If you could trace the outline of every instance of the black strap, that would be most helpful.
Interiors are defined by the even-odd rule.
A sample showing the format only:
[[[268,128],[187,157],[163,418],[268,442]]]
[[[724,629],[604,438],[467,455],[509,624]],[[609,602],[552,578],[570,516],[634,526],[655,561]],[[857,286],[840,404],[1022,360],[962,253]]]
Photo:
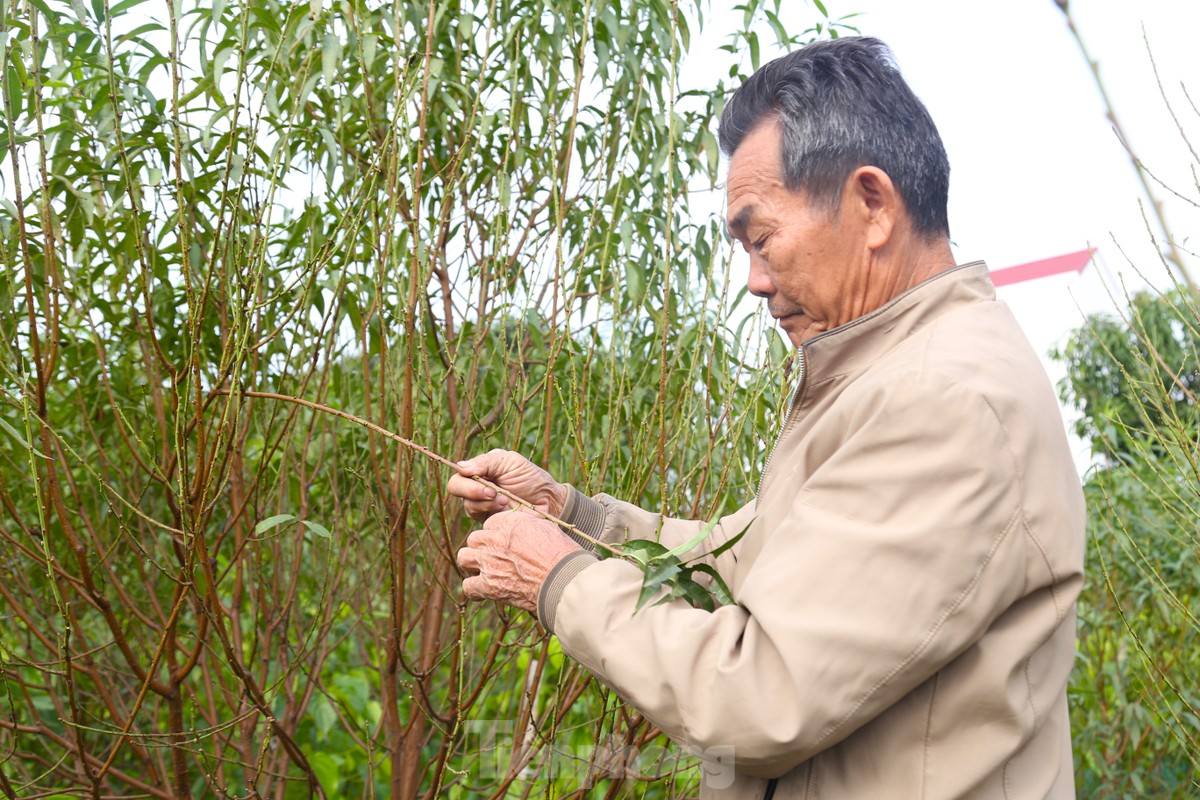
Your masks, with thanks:
[[[776,790],[778,782],[778,779],[771,779],[768,783],[765,795],[764,796],[764,800],[772,800]]]

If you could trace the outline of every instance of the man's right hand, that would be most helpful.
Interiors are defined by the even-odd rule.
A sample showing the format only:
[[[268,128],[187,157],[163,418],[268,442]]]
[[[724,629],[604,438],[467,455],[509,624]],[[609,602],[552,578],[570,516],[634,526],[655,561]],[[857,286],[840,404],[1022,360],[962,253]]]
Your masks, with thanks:
[[[463,498],[465,511],[473,519],[483,521],[493,514],[510,508],[514,505],[507,497],[471,478],[479,476],[520,498],[529,502],[538,510],[556,517],[560,515],[568,494],[567,486],[558,482],[547,472],[516,452],[495,449],[466,461],[457,462],[459,473],[450,478],[447,489],[452,495]]]

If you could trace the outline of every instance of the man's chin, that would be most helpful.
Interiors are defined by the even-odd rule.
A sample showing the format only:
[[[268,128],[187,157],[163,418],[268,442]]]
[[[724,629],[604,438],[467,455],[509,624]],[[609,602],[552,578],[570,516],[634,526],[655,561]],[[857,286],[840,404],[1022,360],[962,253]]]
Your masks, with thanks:
[[[779,319],[778,324],[781,329],[788,337],[794,346],[798,347],[804,342],[823,332],[823,328],[807,318],[802,314],[793,314]]]

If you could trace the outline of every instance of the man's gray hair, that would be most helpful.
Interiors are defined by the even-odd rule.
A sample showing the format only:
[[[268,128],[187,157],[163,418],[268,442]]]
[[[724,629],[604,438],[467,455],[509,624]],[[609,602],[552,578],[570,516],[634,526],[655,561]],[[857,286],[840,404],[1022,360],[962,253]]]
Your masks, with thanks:
[[[905,204],[917,232],[929,238],[949,235],[947,212],[949,165],[944,146],[929,113],[901,76],[892,52],[882,41],[867,37],[844,37],[816,42],[762,66],[733,94],[722,113],[719,125],[719,143],[725,155],[732,155],[748,134],[764,121],[775,118],[781,126],[783,171],[786,188],[806,194],[814,202],[836,210],[844,182],[857,167],[871,165],[887,172]]]

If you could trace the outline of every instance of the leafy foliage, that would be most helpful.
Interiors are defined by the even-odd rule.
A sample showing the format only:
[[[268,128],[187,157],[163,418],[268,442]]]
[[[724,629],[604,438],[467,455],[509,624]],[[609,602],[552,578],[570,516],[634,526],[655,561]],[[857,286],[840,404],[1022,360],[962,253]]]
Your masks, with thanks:
[[[1126,462],[1155,449],[1162,429],[1189,423],[1200,386],[1200,337],[1194,303],[1184,289],[1164,295],[1143,292],[1133,296],[1123,318],[1095,314],[1056,354],[1068,369],[1068,379],[1063,388],[1063,399],[1082,413],[1076,424],[1076,433],[1091,442],[1095,454],[1111,461]]]
[[[1138,796],[1177,798],[1194,797],[1200,760],[1200,604],[1200,544],[1196,524],[1200,508],[1200,412],[1195,393],[1198,358],[1197,307],[1189,293],[1182,289],[1167,295],[1142,294],[1131,298],[1125,322],[1096,316],[1072,336],[1064,351],[1069,369],[1063,392],[1081,412],[1079,431],[1088,433],[1103,462],[1090,476],[1086,488],[1090,517],[1089,582],[1080,601],[1080,656],[1071,695],[1081,794],[1099,798]]]
[[[734,546],[744,535],[748,526],[708,553],[685,562],[680,559],[710,536],[716,524],[716,518],[702,527],[694,537],[671,549],[651,540],[631,540],[621,548],[622,554],[639,565],[644,573],[643,586],[638,598],[637,609],[641,609],[649,600],[659,595],[657,604],[681,597],[694,607],[713,612],[717,606],[734,604],[734,600],[728,586],[716,570],[701,559],[708,558],[714,559]],[[698,572],[706,577],[703,583],[695,577]]]
[[[36,0],[0,8],[3,110],[0,235],[0,541],[0,792],[157,796],[486,796],[686,793],[696,774],[642,718],[590,682],[528,618],[461,601],[452,556],[468,527],[443,490],[445,475],[374,433],[245,392],[274,391],[344,409],[456,459],[497,445],[524,451],[561,478],[690,517],[735,508],[756,482],[755,444],[770,425],[783,349],[776,335],[764,370],[758,320],[730,321],[725,239],[714,221],[689,217],[689,198],[715,182],[718,159],[712,130],[725,85],[684,92],[677,71],[703,9],[664,2],[432,2],[426,5],[258,0],[172,3]],[[745,39],[762,19],[789,43],[780,3],[745,3]]]

